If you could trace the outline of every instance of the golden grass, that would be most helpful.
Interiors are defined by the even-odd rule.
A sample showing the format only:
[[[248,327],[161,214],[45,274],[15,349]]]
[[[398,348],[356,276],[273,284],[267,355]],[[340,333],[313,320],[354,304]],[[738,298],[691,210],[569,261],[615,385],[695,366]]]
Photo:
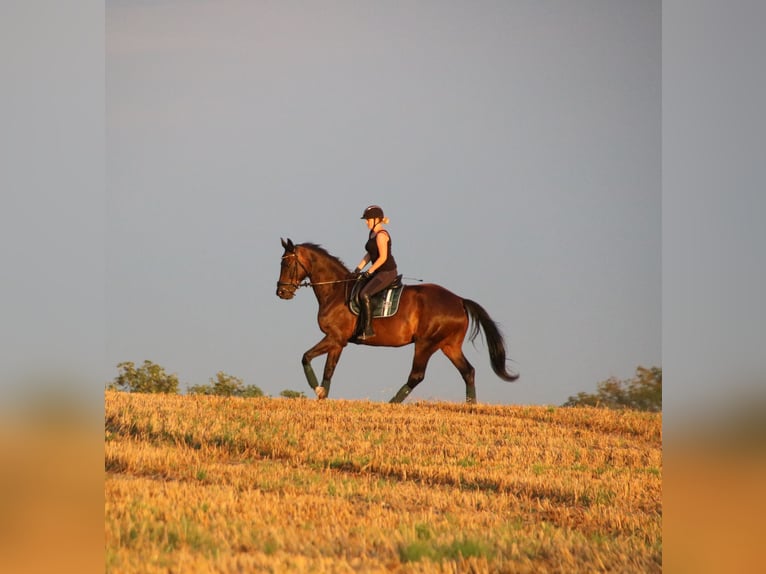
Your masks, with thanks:
[[[143,395],[107,392],[105,399],[106,572],[563,572],[582,571],[661,572],[662,530],[661,489],[662,478],[661,417],[655,414],[603,410],[420,403],[402,405],[356,402]]]

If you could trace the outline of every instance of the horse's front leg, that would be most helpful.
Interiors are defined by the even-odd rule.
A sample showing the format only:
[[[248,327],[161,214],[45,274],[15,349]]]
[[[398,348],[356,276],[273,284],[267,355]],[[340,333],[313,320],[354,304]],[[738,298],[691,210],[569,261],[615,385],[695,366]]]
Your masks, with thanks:
[[[309,385],[315,392],[320,400],[328,396],[330,387],[331,379],[344,347],[326,335],[323,339],[305,353],[302,358],[302,365]],[[318,382],[310,361],[323,354],[327,354],[321,386]]]

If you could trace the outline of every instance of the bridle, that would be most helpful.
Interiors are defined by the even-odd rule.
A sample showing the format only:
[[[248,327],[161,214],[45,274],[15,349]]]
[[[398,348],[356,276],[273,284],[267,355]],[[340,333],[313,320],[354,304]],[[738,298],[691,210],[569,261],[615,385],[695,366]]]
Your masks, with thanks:
[[[302,268],[305,273],[307,278],[310,274],[308,270],[295,252],[289,253],[282,256],[282,260],[292,258],[294,263],[290,273],[291,281],[287,282],[279,281],[277,283],[278,287],[292,287],[294,291],[301,287],[311,285],[307,280],[302,283],[297,281],[298,273],[298,267]]]
[[[335,284],[356,281],[355,277],[346,279],[318,282],[312,282],[308,279],[310,275],[310,271],[306,267],[295,252],[291,252],[282,256],[282,260],[292,258],[294,262],[290,273],[291,281],[287,282],[278,281],[277,283],[278,287],[292,287],[294,292],[301,287],[310,287],[322,285]],[[299,265],[305,273],[307,279],[302,282],[297,281]]]

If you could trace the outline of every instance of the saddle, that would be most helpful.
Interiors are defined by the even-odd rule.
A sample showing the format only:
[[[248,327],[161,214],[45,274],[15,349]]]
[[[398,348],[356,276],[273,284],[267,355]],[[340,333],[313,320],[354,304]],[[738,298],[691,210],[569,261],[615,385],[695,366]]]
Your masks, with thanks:
[[[373,318],[388,317],[393,315],[397,312],[401,295],[403,291],[402,275],[400,273],[390,285],[371,297],[371,309]],[[349,310],[355,315],[359,314],[360,307],[358,299],[358,292],[365,283],[362,281],[357,281],[354,285],[351,292],[348,303]]]

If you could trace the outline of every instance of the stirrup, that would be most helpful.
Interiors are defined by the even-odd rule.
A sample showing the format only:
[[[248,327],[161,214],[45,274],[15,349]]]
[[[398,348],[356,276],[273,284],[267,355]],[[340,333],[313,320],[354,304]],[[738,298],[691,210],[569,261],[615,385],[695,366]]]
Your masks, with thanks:
[[[362,328],[361,333],[358,334],[358,338],[364,340],[364,339],[368,339],[375,336],[375,333],[370,323]]]

